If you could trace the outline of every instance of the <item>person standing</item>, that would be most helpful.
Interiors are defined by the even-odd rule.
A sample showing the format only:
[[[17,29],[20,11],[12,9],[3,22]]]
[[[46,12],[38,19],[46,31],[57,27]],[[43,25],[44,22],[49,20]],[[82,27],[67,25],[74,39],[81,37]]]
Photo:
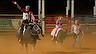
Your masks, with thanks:
[[[80,34],[81,32],[84,36],[84,32],[83,32],[78,20],[75,20],[74,24],[72,26],[71,31],[73,35],[74,40],[73,47],[75,46],[76,42],[78,43],[78,47],[81,48],[80,41]],[[83,37],[83,36],[82,35],[82,37]]]

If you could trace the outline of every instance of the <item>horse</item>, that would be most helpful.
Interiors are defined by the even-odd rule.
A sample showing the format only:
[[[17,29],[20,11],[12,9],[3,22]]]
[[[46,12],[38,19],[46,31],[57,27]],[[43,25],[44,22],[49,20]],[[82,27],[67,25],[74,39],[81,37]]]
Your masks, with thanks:
[[[58,47],[60,48],[63,42],[67,35],[67,34],[66,30],[59,28],[57,32],[56,31],[57,35],[58,36],[55,36],[53,40],[52,39],[53,43],[55,43],[57,46]],[[53,28],[53,30],[54,30],[54,29]]]
[[[38,24],[35,23],[34,25],[32,22],[31,24],[29,23],[27,26],[26,25],[24,26],[23,34],[21,34],[21,27],[18,29],[18,31],[17,31],[17,37],[20,44],[21,44],[21,46],[24,46],[25,45],[26,48],[26,52],[28,47],[28,44],[31,44],[32,45],[32,50],[34,52],[35,51],[35,46],[37,42],[38,35],[41,33],[42,36],[42,28]],[[19,39],[21,39],[20,42]],[[28,53],[28,52],[27,52]]]

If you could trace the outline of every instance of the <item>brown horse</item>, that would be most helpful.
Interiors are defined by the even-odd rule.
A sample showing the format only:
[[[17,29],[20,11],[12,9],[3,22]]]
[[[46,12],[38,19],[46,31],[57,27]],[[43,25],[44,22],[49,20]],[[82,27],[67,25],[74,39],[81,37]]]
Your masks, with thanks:
[[[57,37],[54,38],[53,43],[56,43],[57,47],[59,47],[60,48],[63,42],[67,35],[67,32],[64,30],[59,30],[57,34]]]

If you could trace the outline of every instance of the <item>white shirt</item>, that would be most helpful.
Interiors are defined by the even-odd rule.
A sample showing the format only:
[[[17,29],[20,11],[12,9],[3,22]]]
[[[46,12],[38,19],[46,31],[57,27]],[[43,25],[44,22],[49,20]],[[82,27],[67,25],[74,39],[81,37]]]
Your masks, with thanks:
[[[73,28],[73,32],[76,34],[79,34],[80,32],[80,25],[73,25],[72,28]]]
[[[30,17],[30,13],[23,13],[23,20],[24,20],[28,19],[29,21]]]

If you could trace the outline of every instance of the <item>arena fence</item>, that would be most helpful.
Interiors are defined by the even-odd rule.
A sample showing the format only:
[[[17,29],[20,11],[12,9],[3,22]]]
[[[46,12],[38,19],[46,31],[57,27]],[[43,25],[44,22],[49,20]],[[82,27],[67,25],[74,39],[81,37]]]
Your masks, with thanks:
[[[0,30],[1,32],[5,31],[3,32],[8,31],[16,31],[20,26],[22,22],[22,14],[0,14]],[[38,20],[39,21],[37,18],[39,16],[35,15],[34,15],[37,21]]]
[[[85,32],[91,33],[92,32],[96,32],[96,16],[90,15],[77,15],[79,16],[75,16],[75,17],[71,19],[71,17],[67,17],[63,16],[64,23],[63,24],[63,28],[70,31],[71,27],[71,25],[72,25],[74,20],[78,19],[82,27],[82,30]],[[56,18],[57,20],[56,16],[46,16],[45,21],[46,25],[45,29],[46,27],[46,31],[51,32],[52,30],[55,26]]]
[[[0,14],[0,31],[16,31],[18,29],[21,24],[22,18],[22,14]],[[77,19],[79,20],[81,25],[82,25],[84,31],[87,32],[96,32],[96,16],[84,15],[78,15],[80,16],[76,16],[72,19],[73,21]],[[55,22],[57,18],[55,17],[57,16],[52,15],[54,16],[50,15],[52,16],[46,16],[44,20],[45,22],[45,32],[51,32],[52,30],[55,26]],[[64,20],[63,25],[64,29],[69,30],[70,30],[71,24],[71,19],[72,18],[63,16],[64,19],[62,20]],[[36,16],[36,18],[37,18],[37,17]]]
[[[22,14],[0,14],[0,31],[14,31],[18,29],[21,24],[22,18]],[[44,20],[45,22],[45,32],[49,32],[54,28],[56,19],[57,19],[56,16],[46,16]],[[64,26],[65,28],[65,24],[67,27],[68,25],[66,25],[68,21],[70,19],[66,18],[64,20]],[[42,22],[42,20],[37,18],[37,15],[35,15],[35,16],[37,20],[41,20]],[[39,21],[39,23],[40,23],[40,22]]]
[[[51,32],[53,28],[55,28],[56,21],[57,19],[57,15],[48,15],[47,17],[46,15],[45,21],[45,25],[46,23],[45,28],[46,32]],[[70,22],[71,24],[70,19],[71,21],[70,17],[61,16],[63,17],[63,28],[66,30],[70,30]]]
[[[19,14],[0,14],[0,31],[16,31],[14,30],[18,29],[19,25],[20,27],[21,21],[21,15]]]

